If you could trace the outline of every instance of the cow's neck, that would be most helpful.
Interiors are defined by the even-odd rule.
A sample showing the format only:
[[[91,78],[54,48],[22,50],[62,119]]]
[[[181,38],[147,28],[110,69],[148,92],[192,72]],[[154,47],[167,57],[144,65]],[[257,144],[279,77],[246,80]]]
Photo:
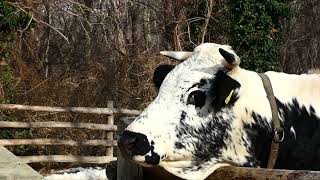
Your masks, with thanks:
[[[276,165],[275,167],[291,169],[303,169],[320,170],[320,94],[320,74],[315,74],[291,75],[283,73],[267,72],[272,82],[277,99],[277,103],[285,131],[286,136],[284,142],[280,144],[280,151]]]
[[[320,170],[320,92],[320,75],[290,75],[282,73],[268,72],[267,74],[271,81],[277,101],[281,121],[285,131],[285,140],[280,145],[278,159],[275,168],[300,169],[305,169]],[[237,103],[235,110],[239,120],[243,121],[245,130],[253,146],[249,147],[250,153],[255,154],[248,162],[258,163],[262,167],[266,167],[270,146],[272,134],[270,130],[271,120],[272,119],[270,107],[260,79],[256,73],[240,69],[236,72],[233,72],[234,78],[241,82],[241,97]]]

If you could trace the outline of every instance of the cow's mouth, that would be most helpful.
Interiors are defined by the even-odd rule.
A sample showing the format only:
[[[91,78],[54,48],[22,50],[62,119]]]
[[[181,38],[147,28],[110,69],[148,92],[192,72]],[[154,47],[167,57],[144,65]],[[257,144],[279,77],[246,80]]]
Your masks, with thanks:
[[[146,135],[139,133],[129,131],[125,130],[118,141],[118,146],[123,157],[128,158],[126,159],[132,160],[140,164],[143,163],[143,164],[154,165],[158,165],[160,161],[160,156],[156,153],[154,151],[153,143],[150,144],[148,140]]]

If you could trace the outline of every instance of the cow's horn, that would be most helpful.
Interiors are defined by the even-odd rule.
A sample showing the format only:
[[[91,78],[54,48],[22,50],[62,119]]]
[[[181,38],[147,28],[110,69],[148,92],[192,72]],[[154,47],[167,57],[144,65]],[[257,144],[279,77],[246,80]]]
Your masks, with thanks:
[[[221,54],[228,64],[227,66],[230,68],[234,68],[234,67],[239,65],[240,63],[240,58],[236,55],[229,52],[221,48],[219,48],[219,50],[220,54]]]
[[[185,60],[191,56],[193,52],[181,51],[161,51],[160,54],[162,54],[162,55],[170,57],[179,61],[181,61]]]

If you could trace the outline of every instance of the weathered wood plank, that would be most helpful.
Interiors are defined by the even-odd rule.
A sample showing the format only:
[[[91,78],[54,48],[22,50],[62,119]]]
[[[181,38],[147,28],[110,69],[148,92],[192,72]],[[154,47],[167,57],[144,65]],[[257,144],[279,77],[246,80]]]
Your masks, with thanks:
[[[124,158],[120,155],[120,152],[118,152],[117,167],[117,180],[141,180],[145,179],[142,166],[139,165]],[[150,179],[155,179],[158,177],[154,176]]]
[[[18,156],[23,162],[28,163],[47,162],[67,162],[82,163],[86,163],[103,164],[108,163],[117,159],[116,157],[104,156],[83,156],[65,155],[49,155],[47,156]]]
[[[143,178],[143,170],[142,166],[141,166],[126,159],[122,157],[118,149],[118,153],[117,158],[118,156],[117,163],[117,180],[142,180]],[[124,130],[134,119],[135,118],[121,118],[121,120],[116,122],[118,126],[118,132],[117,130],[118,136],[124,131]],[[157,178],[155,175],[154,178],[150,178],[152,179]]]
[[[0,179],[3,180],[32,180],[42,180],[43,178],[39,173],[34,170],[29,166],[23,162],[8,150],[0,145]]]
[[[113,125],[114,123],[114,116],[112,115],[108,115],[107,120],[107,124]],[[113,156],[113,146],[109,146],[106,150],[106,155],[109,156]],[[113,132],[107,132],[107,140],[113,140]],[[107,106],[108,108],[112,109],[114,108],[113,104],[114,105],[113,101],[108,101]]]
[[[154,166],[150,167],[147,167],[143,168],[143,180],[147,180],[151,179],[156,180],[182,180],[182,179],[170,173],[161,167],[159,166]]]
[[[223,167],[218,169],[206,179],[209,180],[231,180],[235,179],[240,180],[271,180],[269,179],[276,180],[319,180],[320,178],[320,172],[315,171],[299,170],[289,170],[273,169],[255,168],[233,167]]]
[[[29,106],[25,105],[9,104],[0,104],[0,109],[2,110],[15,111],[21,110],[19,111],[31,111],[50,112],[60,112],[77,113],[96,114],[100,114],[110,115],[114,114],[115,115],[123,114],[130,115],[139,115],[141,111],[119,108],[111,108],[113,109],[107,108],[100,108],[80,107],[61,107],[41,106]]]
[[[222,167],[218,169],[205,180],[264,180],[320,180],[320,171],[294,170],[271,169],[259,168],[254,168],[234,167],[228,166],[230,167]],[[146,180],[150,179],[157,180],[179,180],[181,179],[171,174],[162,168],[158,166],[154,166],[149,168],[144,168],[143,173],[143,179]]]
[[[53,128],[78,128],[85,129],[100,130],[111,131],[115,131],[117,130],[117,126],[108,124],[103,124],[87,123],[67,122],[48,121],[46,122],[16,122],[0,121],[0,128],[42,128],[46,127]]]
[[[5,146],[27,145],[58,145],[77,146],[115,146],[117,145],[117,141],[115,140],[84,140],[80,141],[70,140],[50,139],[42,138],[38,138],[40,139],[0,139],[0,145]]]

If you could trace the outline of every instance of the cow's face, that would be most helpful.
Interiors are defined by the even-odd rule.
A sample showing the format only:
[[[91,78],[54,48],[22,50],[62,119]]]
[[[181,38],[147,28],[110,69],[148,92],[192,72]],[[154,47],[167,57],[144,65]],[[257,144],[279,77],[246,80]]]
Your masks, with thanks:
[[[238,99],[241,86],[239,82],[229,76],[227,72],[234,71],[238,68],[239,59],[229,46],[225,46],[216,44],[204,44],[197,47],[190,57],[185,61],[176,66],[164,65],[158,67],[155,72],[153,80],[159,91],[157,97],[125,131],[119,141],[119,146],[123,154],[134,161],[144,165],[160,165],[170,172],[183,178],[190,179],[201,179],[207,176],[220,166],[228,164],[236,164],[240,165],[245,163],[246,150],[245,143],[241,141],[241,135],[233,131],[232,123],[235,116],[233,108]]]

